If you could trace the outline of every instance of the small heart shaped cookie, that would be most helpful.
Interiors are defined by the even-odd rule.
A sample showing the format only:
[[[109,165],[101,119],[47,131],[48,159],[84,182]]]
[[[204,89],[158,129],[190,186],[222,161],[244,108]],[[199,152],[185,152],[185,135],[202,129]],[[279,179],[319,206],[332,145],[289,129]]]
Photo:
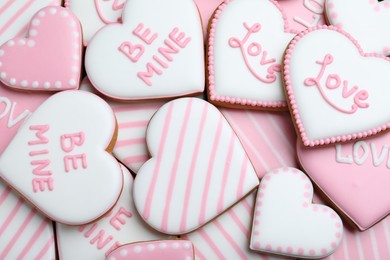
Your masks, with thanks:
[[[205,224],[242,199],[258,186],[258,178],[239,140],[224,117],[215,107],[204,101],[196,98],[182,98],[170,102],[160,108],[152,118],[148,126],[146,140],[152,158],[145,163],[138,172],[134,185],[134,198],[137,209],[143,219],[155,229],[168,234],[182,234],[187,233]]]
[[[343,229],[343,225],[339,216],[330,208],[326,206],[317,204],[312,204],[313,192],[313,187],[308,177],[302,172],[294,168],[278,168],[266,174],[260,183],[255,206],[250,248],[254,250],[300,258],[321,258],[331,254],[336,250],[342,239]]]
[[[116,123],[114,114],[109,105],[100,98],[92,94],[82,91],[64,91],[50,97],[26,120],[0,158],[0,176],[13,188],[51,219],[61,223],[72,225],[81,225],[94,221],[110,210],[115,205],[122,188],[122,173],[118,163],[107,151],[112,147],[116,131]]]

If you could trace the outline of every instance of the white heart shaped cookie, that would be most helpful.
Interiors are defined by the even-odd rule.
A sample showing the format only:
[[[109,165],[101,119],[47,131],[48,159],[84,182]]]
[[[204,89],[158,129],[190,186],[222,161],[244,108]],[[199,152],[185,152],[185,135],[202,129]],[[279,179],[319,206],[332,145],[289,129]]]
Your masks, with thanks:
[[[136,207],[143,219],[155,229],[168,234],[182,234],[187,233],[205,224],[245,197],[245,196],[258,186],[258,178],[239,140],[224,117],[215,107],[204,101],[196,98],[185,98],[172,101],[160,108],[152,118],[148,126],[146,140],[152,158],[145,163],[138,172],[134,185],[134,198]]]
[[[294,168],[278,168],[266,174],[260,183],[255,206],[250,248],[259,251],[301,258],[321,258],[333,253],[341,242],[343,231],[343,225],[339,216],[330,208],[326,206],[317,204],[312,204],[313,192],[313,187],[308,177],[302,172]]]
[[[192,0],[171,0],[165,1],[143,0],[128,0],[123,11],[122,24],[112,24],[105,27],[96,34],[88,45],[85,63],[88,76],[92,84],[102,93],[113,98],[124,100],[159,99],[201,93],[204,88],[204,67],[202,27],[198,11],[195,4]]]
[[[274,0],[226,0],[217,10],[212,21],[208,43],[209,49],[208,54],[209,84],[208,89],[210,101],[216,104],[226,106],[237,106],[255,108],[280,109],[287,107],[283,90],[281,71],[281,66],[284,50],[295,34],[288,28],[287,19],[283,11]]]
[[[322,26],[303,32],[296,37],[289,46],[285,56],[284,67],[284,76],[288,100],[297,130],[305,146],[314,146],[357,139],[373,135],[390,128],[390,104],[388,100],[390,93],[390,59],[383,56],[365,54],[358,44],[350,35],[338,28]]]
[[[26,199],[50,218],[58,222],[71,225],[80,225],[94,221],[110,210],[116,203],[122,188],[122,174],[118,162],[106,151],[112,147],[112,141],[115,137],[116,125],[115,117],[109,105],[95,95],[82,91],[64,91],[50,97],[26,120],[0,158],[0,176]]]

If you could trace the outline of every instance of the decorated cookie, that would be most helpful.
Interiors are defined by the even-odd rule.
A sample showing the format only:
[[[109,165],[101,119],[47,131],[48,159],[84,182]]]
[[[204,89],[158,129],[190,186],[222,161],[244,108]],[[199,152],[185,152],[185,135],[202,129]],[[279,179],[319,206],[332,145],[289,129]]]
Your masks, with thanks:
[[[254,192],[239,203],[205,226],[189,234],[182,237],[193,242],[195,250],[196,259],[202,260],[213,259],[243,259],[272,260],[283,259],[285,258],[262,254],[249,249],[248,244],[249,244],[251,224],[253,212],[255,196]]]
[[[210,221],[236,203],[258,186],[258,178],[244,150],[237,137],[226,120],[216,108],[205,101],[195,98],[184,98],[172,101],[160,108],[153,117],[148,126],[146,140],[152,158],[145,163],[138,172],[134,185],[134,198],[137,209],[143,219],[155,229],[168,234],[183,234],[194,230]]]
[[[113,98],[123,100],[158,99],[201,93],[204,88],[204,62],[202,29],[198,11],[193,0],[169,0],[165,1],[143,0],[128,0],[123,10],[122,24],[111,24],[106,26],[96,34],[88,45],[85,63],[87,74],[93,85],[102,93]]]
[[[257,194],[250,245],[250,249],[271,253],[302,258],[321,258],[333,253],[342,241],[343,225],[339,216],[330,208],[326,206],[318,204],[312,204],[313,192],[313,187],[308,177],[302,172],[294,168],[277,168],[266,174],[262,180]]]
[[[284,9],[287,20],[290,28],[294,30],[301,31],[305,30],[312,27],[325,24],[324,9],[325,0],[281,0],[277,3]]]
[[[283,91],[281,74],[283,53],[290,40],[295,36],[289,28],[283,11],[275,1],[271,0],[226,0],[217,10],[212,21],[208,43],[208,94],[211,102],[223,106],[238,106],[252,108],[285,109],[287,105]]]
[[[206,39],[209,23],[209,21],[217,7],[224,1],[222,0],[194,0],[198,8],[201,18],[202,18],[203,30],[205,38]]]
[[[84,45],[87,45],[90,40],[98,30],[108,24],[114,23],[121,22],[122,12],[123,8],[125,4],[126,0],[65,0],[65,7],[69,8],[75,15],[79,18],[82,25]]]
[[[61,4],[61,0],[18,0],[19,1],[11,0],[2,0],[0,3],[0,46],[8,40],[17,36],[21,37],[25,35],[28,29],[28,24],[32,16],[39,10],[44,7],[49,6],[58,6]]]
[[[269,171],[274,168],[285,167],[297,167],[295,145],[296,141],[296,137],[291,119],[288,112],[275,113],[263,111],[247,110],[222,108],[220,110],[227,120],[237,135],[254,167],[259,178],[261,178]]]
[[[388,86],[390,82],[390,59],[380,56],[365,54],[356,41],[345,32],[335,27],[328,27],[324,26],[308,30],[298,35],[292,42],[286,52],[284,64],[284,76],[291,113],[295,121],[296,128],[305,146],[313,146],[347,141],[370,136],[386,130],[390,125],[390,104],[387,99],[390,94],[390,90]]]
[[[55,243],[52,222],[38,213],[37,210],[26,204],[24,200],[20,198],[8,187],[0,180],[0,259],[43,259],[50,260],[55,258]]]
[[[326,0],[325,11],[328,22],[343,29],[352,35],[359,43],[366,52],[386,55],[390,55],[390,35],[388,34],[390,21],[390,2],[387,0]]]
[[[77,18],[68,10],[61,7],[46,7],[37,12],[33,17],[30,23],[27,38],[21,37],[17,37],[10,40],[0,46],[0,79],[4,84],[13,88],[24,90],[57,91],[71,89],[78,89],[80,80],[82,56],[82,36],[80,24]]]
[[[301,164],[307,173],[312,179],[331,200],[347,216],[362,230],[369,228],[390,213],[390,200],[389,196],[384,196],[388,191],[390,179],[389,134],[385,133],[368,139],[341,144],[333,145],[316,149],[305,149],[299,141],[297,144],[298,157]]]
[[[72,227],[60,224],[57,224],[57,237],[59,248],[60,259],[79,259],[104,260],[111,251],[124,244],[139,241],[164,238],[164,235],[156,232],[146,225],[139,216],[135,209],[132,196],[133,190],[133,178],[130,172],[122,165],[122,169],[124,180],[124,185],[121,196],[113,209],[97,222],[91,224],[78,227]]]
[[[157,259],[180,260],[194,260],[194,253],[193,246],[191,242],[187,240],[161,240],[157,241],[151,241],[134,243],[125,245],[120,247],[111,253],[107,258],[107,260],[129,260],[133,259],[144,260]]]
[[[81,225],[94,221],[110,210],[116,202],[122,189],[122,173],[118,163],[108,152],[112,148],[116,127],[115,117],[110,107],[100,98],[92,94],[82,91],[64,91],[50,97],[26,120],[0,158],[0,176],[18,192],[51,219],[61,223],[73,225]]]
[[[22,124],[43,101],[49,97],[49,95],[44,93],[23,93],[16,91],[11,90],[0,83],[0,150],[0,155],[4,150],[12,139],[16,134],[18,129]]]

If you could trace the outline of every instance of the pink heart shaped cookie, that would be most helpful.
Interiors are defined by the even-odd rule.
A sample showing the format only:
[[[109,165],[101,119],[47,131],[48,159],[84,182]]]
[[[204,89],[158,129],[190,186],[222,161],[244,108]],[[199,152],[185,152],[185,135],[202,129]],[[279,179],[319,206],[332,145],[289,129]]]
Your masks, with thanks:
[[[196,98],[185,98],[172,101],[160,108],[152,118],[148,126],[146,140],[152,158],[145,163],[138,172],[134,185],[134,198],[136,207],[143,219],[155,229],[170,234],[182,234],[187,233],[205,224],[245,197],[245,196],[258,186],[258,178],[239,140],[224,117],[215,107],[204,101]]]
[[[110,210],[116,202],[122,189],[122,173],[118,162],[106,151],[110,149],[116,130],[116,122],[114,114],[108,104],[95,95],[82,91],[63,91],[48,98],[23,124],[14,138],[0,157],[0,177],[48,217],[58,222],[71,225],[81,225],[94,221]]]
[[[250,246],[251,249],[271,253],[301,258],[321,258],[333,253],[342,241],[343,225],[339,216],[330,208],[326,206],[317,204],[312,204],[313,192],[313,187],[308,177],[302,172],[294,168],[279,168],[273,170],[265,175],[261,182],[257,195]]]
[[[61,7],[46,7],[37,12],[32,18],[27,38],[15,38],[8,41],[0,47],[0,80],[9,87],[24,90],[53,91],[57,91],[71,89],[78,89],[81,73],[82,51],[82,36],[80,23],[76,17],[68,10]]]

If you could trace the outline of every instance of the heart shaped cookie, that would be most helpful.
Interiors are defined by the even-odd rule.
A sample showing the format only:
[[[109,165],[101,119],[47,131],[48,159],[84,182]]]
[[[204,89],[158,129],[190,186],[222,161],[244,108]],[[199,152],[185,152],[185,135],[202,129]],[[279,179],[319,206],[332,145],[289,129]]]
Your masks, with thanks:
[[[390,125],[390,104],[387,99],[390,95],[390,90],[388,86],[390,82],[390,59],[383,56],[365,54],[356,41],[350,35],[338,28],[322,26],[308,30],[298,35],[289,46],[285,56],[284,67],[284,76],[289,104],[291,113],[295,121],[297,131],[305,146],[314,146],[346,141],[371,136],[387,129]]]
[[[0,158],[0,176],[13,188],[51,219],[61,223],[72,225],[81,225],[94,221],[110,210],[116,202],[122,189],[122,174],[118,163],[106,150],[111,149],[116,129],[115,117],[110,107],[100,98],[92,94],[82,91],[64,91],[50,97],[26,120]]]
[[[85,63],[86,71],[91,82],[100,92],[115,99],[126,100],[157,99],[188,95],[202,92],[204,88],[204,66],[202,26],[197,8],[193,0],[169,0],[165,1],[143,0],[128,0],[123,10],[122,24],[109,24],[96,34],[88,45]]]
[[[279,168],[273,170],[265,175],[261,182],[257,195],[250,246],[251,249],[271,253],[301,258],[321,258],[333,253],[341,242],[343,231],[343,225],[339,216],[330,208],[326,206],[317,204],[312,204],[313,192],[313,187],[308,177],[302,172],[294,168]]]
[[[82,51],[82,36],[80,23],[76,17],[67,9],[60,7],[46,7],[37,12],[33,17],[31,21],[27,38],[15,38],[8,41],[0,47],[0,79],[4,84],[13,88],[24,90],[53,91],[57,91],[71,89],[78,89],[81,73]]]
[[[254,108],[281,109],[287,106],[282,86],[281,67],[284,49],[296,34],[289,30],[284,12],[274,0],[228,0],[219,6],[212,20],[208,43],[208,85],[208,94],[211,102],[223,106],[236,106]]]
[[[245,197],[245,196],[258,186],[258,178],[239,140],[223,116],[215,107],[204,101],[196,98],[185,98],[172,101],[160,108],[152,118],[148,126],[146,140],[152,158],[145,163],[138,172],[134,185],[134,198],[136,207],[143,219],[155,229],[168,234],[182,234],[187,233],[205,224]]]
[[[386,0],[326,0],[325,8],[325,12],[328,22],[332,25],[338,26],[352,35],[359,43],[366,52],[375,53],[385,55],[390,55],[390,35],[388,34],[390,22],[390,2]]]

